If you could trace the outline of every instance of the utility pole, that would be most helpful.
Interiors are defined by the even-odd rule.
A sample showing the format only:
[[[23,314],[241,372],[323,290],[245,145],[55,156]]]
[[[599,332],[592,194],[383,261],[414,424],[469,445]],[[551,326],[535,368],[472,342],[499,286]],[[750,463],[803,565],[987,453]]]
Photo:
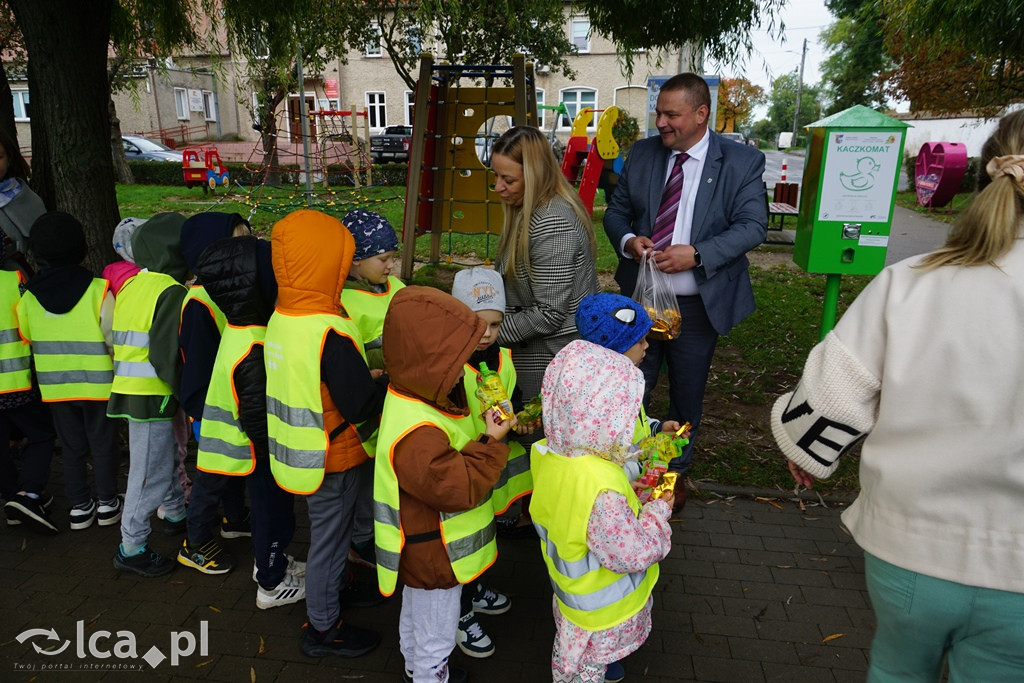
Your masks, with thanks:
[[[793,126],[793,144],[795,145],[797,142],[799,126],[798,127],[801,100],[802,98],[802,86],[805,60],[807,48],[807,39],[805,38],[803,42],[803,46],[800,65],[798,81],[798,86]]]

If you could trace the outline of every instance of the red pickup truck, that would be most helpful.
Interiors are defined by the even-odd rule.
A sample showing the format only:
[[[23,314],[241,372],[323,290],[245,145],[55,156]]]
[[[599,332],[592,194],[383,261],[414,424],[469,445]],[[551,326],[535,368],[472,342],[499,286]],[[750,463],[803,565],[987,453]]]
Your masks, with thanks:
[[[370,137],[370,152],[371,160],[376,163],[384,161],[408,161],[412,132],[412,126],[397,125],[395,126],[387,126],[382,133]]]

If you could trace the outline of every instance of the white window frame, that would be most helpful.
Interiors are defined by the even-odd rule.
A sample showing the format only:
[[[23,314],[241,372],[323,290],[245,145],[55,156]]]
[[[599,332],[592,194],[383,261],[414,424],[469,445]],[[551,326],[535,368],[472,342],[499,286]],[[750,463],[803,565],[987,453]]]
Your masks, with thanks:
[[[370,28],[376,35],[376,45],[369,41],[364,47],[363,57],[367,58],[381,58],[382,56],[381,40],[382,34],[382,30],[379,24],[373,23]]]
[[[545,130],[546,112],[547,110],[539,108],[541,105],[546,105],[545,93],[545,89],[541,88],[535,88],[536,96],[536,102],[538,106],[537,115],[538,122],[537,127],[542,130]]]
[[[386,95],[386,91],[364,91],[364,98],[365,107],[368,115],[368,123],[371,130],[381,130],[387,126],[387,116]],[[371,98],[375,101],[371,102]],[[373,121],[376,117],[377,121]]]
[[[30,95],[28,89],[12,89],[12,102],[14,110],[14,120],[17,122],[26,122],[30,121]]]
[[[204,120],[208,122],[216,122],[218,114],[215,97],[212,91],[203,90],[202,95],[204,111]]]
[[[561,121],[556,130],[563,131],[567,131],[571,130],[573,121],[576,115],[581,108],[588,106],[595,110],[598,108],[598,89],[582,86],[580,87],[564,88],[559,91],[559,101],[565,104],[569,114],[567,125],[562,125]],[[593,93],[593,103],[583,103],[578,95],[583,93]],[[594,112],[586,128],[590,130],[595,127],[598,114]],[[566,96],[571,93],[576,94],[573,101],[569,101]]]
[[[570,21],[570,41],[577,49],[580,54],[585,54],[590,52],[591,48],[591,41],[590,37],[591,31],[591,25],[589,19],[585,17],[572,17]],[[586,32],[580,38],[580,42],[577,42],[577,27],[586,27]]]
[[[190,119],[189,102],[187,89],[176,87],[173,90],[176,112],[176,116],[178,120],[186,121]]]
[[[412,127],[414,119],[414,111],[415,95],[414,91],[406,90],[404,93],[405,108],[404,106],[404,124]]]

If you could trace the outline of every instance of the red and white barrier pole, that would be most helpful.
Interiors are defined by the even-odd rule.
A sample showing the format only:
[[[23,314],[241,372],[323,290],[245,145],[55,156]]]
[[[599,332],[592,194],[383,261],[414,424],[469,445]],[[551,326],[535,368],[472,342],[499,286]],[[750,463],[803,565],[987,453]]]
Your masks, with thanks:
[[[787,162],[783,160],[781,170],[781,181],[779,182],[786,182],[787,164]]]

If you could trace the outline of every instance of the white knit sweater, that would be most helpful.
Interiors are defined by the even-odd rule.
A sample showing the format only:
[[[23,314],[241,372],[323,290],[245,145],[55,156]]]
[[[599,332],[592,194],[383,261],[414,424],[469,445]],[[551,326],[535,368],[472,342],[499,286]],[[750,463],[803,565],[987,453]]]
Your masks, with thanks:
[[[860,466],[861,495],[842,517],[861,548],[902,568],[964,584],[1024,593],[1024,244],[1020,240],[998,267],[945,267],[928,271],[912,268],[919,256],[891,266],[878,275],[851,306],[834,330],[811,353],[797,389],[777,400],[771,416],[774,435],[786,457],[813,475],[824,479],[833,473],[838,456],[866,434]]]

